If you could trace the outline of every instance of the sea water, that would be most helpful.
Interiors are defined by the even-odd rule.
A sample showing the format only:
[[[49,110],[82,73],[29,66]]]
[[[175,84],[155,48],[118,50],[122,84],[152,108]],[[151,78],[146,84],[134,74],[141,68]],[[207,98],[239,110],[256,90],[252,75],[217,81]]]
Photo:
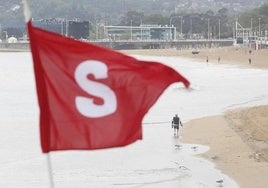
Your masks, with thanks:
[[[231,65],[201,63],[174,57],[134,56],[139,59],[161,62],[174,68],[191,81],[191,88],[186,90],[181,83],[176,83],[167,88],[155,104],[146,115],[143,120],[143,139],[125,147],[120,148],[90,151],[69,151],[51,152],[50,156],[52,168],[52,175],[55,188],[69,188],[76,187],[80,188],[97,187],[170,187],[197,188],[201,187],[212,188],[219,186],[216,181],[223,179],[223,187],[234,188],[238,187],[236,182],[216,168],[214,164],[198,156],[198,154],[208,151],[210,147],[197,144],[181,143],[180,138],[173,135],[171,127],[171,120],[173,115],[178,113],[183,122],[197,118],[220,114],[227,110],[236,108],[268,104],[268,87],[264,86],[268,78],[268,70],[247,68]],[[47,155],[42,154],[39,139],[39,115],[31,54],[27,52],[16,53],[12,52],[0,53],[0,168],[0,187],[11,188],[29,188],[42,187],[46,188],[50,186],[50,182],[47,159]],[[180,136],[184,136],[182,131]]]

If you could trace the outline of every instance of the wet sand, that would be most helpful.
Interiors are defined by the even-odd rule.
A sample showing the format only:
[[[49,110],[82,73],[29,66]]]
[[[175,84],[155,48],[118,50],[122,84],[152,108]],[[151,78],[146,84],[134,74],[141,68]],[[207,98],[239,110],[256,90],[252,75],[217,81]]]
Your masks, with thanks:
[[[268,173],[268,126],[268,106],[260,106],[258,107],[249,108],[226,112],[225,115],[216,116],[193,120],[186,123],[181,133],[183,142],[192,143],[197,143],[210,146],[210,150],[201,156],[210,160],[216,164],[217,168],[221,170],[226,174],[227,174],[237,182],[241,188],[261,188],[268,187],[268,178],[266,178]]]
[[[267,176],[268,172],[268,105],[229,111],[222,115],[193,120],[185,124],[181,131],[181,141],[188,143],[201,144],[209,146],[210,150],[206,153],[200,155],[215,163],[218,169],[235,180],[241,188],[261,188],[268,187],[268,180]],[[268,49],[254,50],[250,53],[248,48],[242,48],[226,47],[222,48],[200,49],[200,54],[192,54],[192,50],[161,49],[157,50],[133,50],[121,51],[124,53],[131,54],[157,56],[173,56],[191,59],[198,62],[205,63],[208,57],[208,63],[218,63],[233,64],[249,68],[268,68]],[[251,58],[251,64],[249,64],[249,58]]]

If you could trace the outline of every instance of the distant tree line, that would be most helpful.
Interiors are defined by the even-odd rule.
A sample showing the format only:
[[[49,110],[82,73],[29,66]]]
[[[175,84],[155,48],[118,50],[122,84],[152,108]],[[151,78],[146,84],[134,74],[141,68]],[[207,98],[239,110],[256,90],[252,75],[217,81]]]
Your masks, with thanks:
[[[155,25],[169,26],[173,25],[177,30],[177,32],[185,38],[193,38],[198,34],[206,38],[227,38],[233,36],[234,28],[234,24],[236,20],[245,27],[252,27],[253,30],[260,30],[267,33],[268,27],[268,4],[265,4],[259,7],[237,15],[230,14],[227,8],[221,8],[215,11],[209,10],[205,12],[187,12],[187,11],[178,13],[156,12],[148,12],[145,15],[144,11],[135,11],[133,10],[127,11],[123,14],[117,14],[118,7],[112,5],[108,0],[106,5],[100,5],[104,10],[108,9],[114,13],[110,14],[97,8],[97,6],[89,6],[86,2],[86,0],[82,0],[77,3],[73,1],[66,3],[66,1],[57,1],[49,0],[50,3],[46,3],[42,1],[32,11],[34,15],[38,15],[38,17],[34,17],[34,19],[50,18],[62,18],[68,20],[77,19],[81,21],[90,21],[90,32],[93,38],[100,37],[105,34],[99,28],[105,25],[122,25],[126,26]],[[15,6],[13,11],[9,12],[1,10],[3,7],[0,6],[1,11],[0,24],[2,24],[0,35],[2,39],[5,37],[3,30],[8,32],[10,37],[12,35],[19,37],[26,33],[25,28],[25,24],[23,19],[22,10],[17,10]],[[124,0],[122,0],[119,8],[124,9]],[[101,4],[101,1],[95,0],[94,3]],[[85,6],[81,6],[84,2]]]
[[[267,35],[268,27],[268,4],[264,4],[264,5],[258,8],[253,9],[249,11],[243,13],[238,16],[237,18],[240,23],[243,27],[252,28],[253,31],[257,31],[259,30],[263,32],[262,36],[263,34],[264,36],[265,30]]]
[[[177,28],[177,32],[181,33],[188,38],[193,36],[195,34],[201,34],[205,36],[211,35],[212,38],[221,37],[225,38],[232,35],[232,26],[231,28],[228,15],[228,11],[226,8],[222,8],[215,13],[212,11],[208,11],[204,13],[190,13],[172,14],[169,16],[165,16],[161,14],[157,14],[145,15],[142,12],[132,11],[127,12],[126,14],[122,16],[118,25],[135,26],[150,24],[153,25],[171,26],[172,25]]]
[[[166,25],[168,26],[172,25],[176,27],[178,32],[183,34],[187,39],[195,34],[200,34],[204,36],[208,36],[212,38],[225,38],[232,37],[234,32],[235,22],[238,21],[243,27],[248,28],[252,28],[252,30],[260,30],[264,33],[268,31],[268,4],[264,4],[264,5],[258,8],[253,9],[236,16],[228,13],[228,9],[224,8],[219,9],[216,13],[210,10],[204,13],[180,13],[174,14],[174,13],[169,16],[165,16],[161,14],[156,14],[144,15],[144,13],[135,11],[130,11],[121,17],[118,25],[125,25],[129,26],[131,25],[136,26],[144,24]]]

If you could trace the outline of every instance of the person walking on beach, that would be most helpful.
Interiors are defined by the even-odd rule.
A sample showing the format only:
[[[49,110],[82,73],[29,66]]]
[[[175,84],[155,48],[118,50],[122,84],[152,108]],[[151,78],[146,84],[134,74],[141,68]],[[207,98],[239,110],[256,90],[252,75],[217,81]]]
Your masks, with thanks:
[[[251,64],[251,58],[249,58],[249,64]]]
[[[172,120],[172,127],[174,130],[174,136],[177,135],[178,137],[179,130],[179,126],[183,126],[183,125],[180,120],[180,119],[176,113]]]
[[[219,64],[221,59],[219,55],[218,60],[218,62]]]

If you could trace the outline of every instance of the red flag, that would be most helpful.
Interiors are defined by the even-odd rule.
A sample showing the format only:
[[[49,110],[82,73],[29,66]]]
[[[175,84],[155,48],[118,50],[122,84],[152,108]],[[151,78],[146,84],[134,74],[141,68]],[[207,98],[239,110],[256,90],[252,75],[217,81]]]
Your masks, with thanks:
[[[38,99],[40,110],[40,129],[42,150],[44,153],[55,150],[80,149],[95,149],[124,146],[142,138],[142,134],[141,123],[144,116],[152,105],[153,105],[164,90],[168,86],[172,83],[182,81],[187,88],[190,84],[184,77],[172,69],[160,63],[140,61],[136,59],[106,48],[78,41],[47,31],[32,26],[31,22],[28,22],[28,29],[33,59]]]

